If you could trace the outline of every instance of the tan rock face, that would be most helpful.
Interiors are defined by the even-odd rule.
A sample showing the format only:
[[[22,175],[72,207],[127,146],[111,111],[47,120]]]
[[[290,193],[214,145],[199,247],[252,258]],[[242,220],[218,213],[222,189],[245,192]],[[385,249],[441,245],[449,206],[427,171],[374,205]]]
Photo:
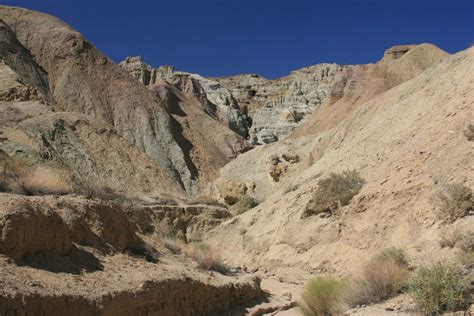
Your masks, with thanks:
[[[155,206],[148,206],[139,208],[133,211],[131,215],[138,227],[141,233],[147,235],[154,234],[162,237],[174,237],[189,242],[195,240],[201,241],[207,232],[233,216],[226,208],[206,205],[178,206],[180,205],[157,205]]]
[[[141,57],[128,57],[125,61],[121,62],[121,66],[146,85],[156,84],[161,79],[173,85],[183,92],[192,94],[198,98],[207,112],[211,113],[239,134],[250,139],[253,144],[262,144],[275,142],[285,137],[309,114],[324,101],[337,72],[341,71],[344,67],[333,64],[321,64],[294,71],[288,76],[274,80],[268,80],[256,75],[243,75],[225,78],[206,78],[196,74],[192,74],[176,70],[170,66],[163,66],[156,69],[142,62]]]
[[[383,60],[386,61],[394,60],[399,58],[405,54],[410,50],[416,46],[417,45],[398,45],[392,47],[385,51],[384,55]]]
[[[16,36],[9,26],[2,20],[0,20],[0,64],[2,81],[8,81],[0,83],[0,100],[10,101],[14,101],[18,100],[22,101],[35,100],[54,105],[54,100],[49,88],[47,73],[44,70],[33,58],[30,53],[18,40]]]
[[[263,144],[275,142],[286,137],[310,114],[325,100],[336,74],[346,68],[335,64],[320,64],[294,71],[288,76],[273,80],[268,80],[256,75],[243,75],[216,79],[221,85],[229,90],[237,101],[240,107],[246,110],[251,120],[251,127],[249,131],[249,138],[255,144]]]
[[[36,205],[25,198],[10,198],[0,194],[1,205],[0,220],[0,253],[4,254],[15,260],[21,260],[25,255],[40,252],[51,252],[59,254],[64,254],[72,249],[72,237],[68,228],[57,213],[51,208],[45,205],[41,206]]]

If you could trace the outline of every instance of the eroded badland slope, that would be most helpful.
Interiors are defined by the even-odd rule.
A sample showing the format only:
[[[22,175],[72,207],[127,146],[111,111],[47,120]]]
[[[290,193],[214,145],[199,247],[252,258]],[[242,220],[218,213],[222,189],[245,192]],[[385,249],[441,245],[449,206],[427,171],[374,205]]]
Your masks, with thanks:
[[[444,233],[453,230],[472,234],[474,225],[472,215],[451,224],[443,224],[432,201],[434,194],[449,183],[460,182],[472,188],[474,168],[472,164],[473,143],[462,133],[473,119],[474,107],[473,83],[474,52],[472,48],[452,56],[439,55],[437,48],[424,45],[412,49],[432,49],[440,58],[418,76],[419,70],[407,81],[375,96],[359,104],[359,95],[373,95],[373,86],[364,87],[368,79],[353,83],[362,87],[352,89],[353,93],[334,103],[327,102],[288,139],[280,143],[260,147],[240,156],[221,171],[226,180],[256,181],[255,196],[265,200],[262,204],[215,229],[209,236],[221,249],[228,249],[227,258],[249,265],[261,265],[269,267],[298,267],[311,273],[324,272],[351,273],[380,248],[398,246],[408,249],[409,254],[417,261],[429,260],[434,257],[441,258],[452,253],[438,244]],[[330,215],[324,214],[301,218],[319,180],[331,172],[340,172],[348,169],[358,169],[367,183],[350,204]],[[270,175],[273,166],[271,156],[276,155],[280,164],[286,163],[282,156],[290,151],[299,155],[302,162],[291,164],[278,183]],[[328,122],[334,113],[339,116],[339,123],[328,123],[324,114],[329,112]],[[408,52],[397,61],[410,56]],[[369,74],[359,73],[362,78]]]

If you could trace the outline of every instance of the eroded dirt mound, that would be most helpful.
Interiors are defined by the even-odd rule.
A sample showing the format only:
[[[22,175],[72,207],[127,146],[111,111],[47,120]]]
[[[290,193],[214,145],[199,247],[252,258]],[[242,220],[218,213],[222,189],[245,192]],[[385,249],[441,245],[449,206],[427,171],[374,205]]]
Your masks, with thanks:
[[[0,252],[16,260],[20,260],[27,254],[42,252],[52,252],[60,254],[64,254],[71,250],[72,246],[72,240],[71,233],[67,226],[62,219],[52,208],[45,204],[40,205],[33,203],[27,198],[5,195],[7,194],[0,194],[0,230],[1,234],[0,245]]]
[[[0,193],[0,265],[2,272],[0,279],[0,313],[7,315],[63,315],[67,314],[80,315],[133,315],[137,314],[156,315],[205,315],[224,312],[229,309],[264,299],[264,294],[260,287],[260,280],[252,275],[241,274],[229,276],[200,270],[190,259],[163,252],[158,261],[158,251],[144,242],[136,233],[136,226],[130,222],[120,207],[115,204],[69,196],[57,197],[50,196],[30,197]]]
[[[136,208],[128,213],[137,225],[141,233],[146,234],[160,234],[164,237],[176,237],[187,241],[198,240],[202,240],[206,232],[217,226],[227,219],[233,216],[226,208],[216,206],[204,205],[181,206],[177,205],[156,205]]]

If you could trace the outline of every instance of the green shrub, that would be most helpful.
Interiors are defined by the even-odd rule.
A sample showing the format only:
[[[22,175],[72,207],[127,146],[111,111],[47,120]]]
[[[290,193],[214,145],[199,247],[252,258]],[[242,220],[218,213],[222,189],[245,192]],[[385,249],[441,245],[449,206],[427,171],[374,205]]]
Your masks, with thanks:
[[[395,247],[391,247],[382,251],[378,257],[379,260],[384,261],[388,261],[392,260],[396,262],[400,267],[404,267],[408,269],[409,263],[408,257],[404,249]]]
[[[471,212],[474,212],[474,194],[470,188],[461,183],[456,183],[449,185],[435,196],[435,203],[439,208],[441,212],[441,217],[447,221],[452,222],[459,218],[466,216]]]
[[[342,311],[343,307],[343,300],[344,284],[343,282],[332,277],[318,277],[308,282],[302,294],[301,300],[298,305],[302,313],[306,316],[312,316],[332,314],[336,314]]]
[[[464,309],[467,304],[467,286],[459,270],[455,267],[439,263],[434,266],[429,268],[421,268],[417,271],[415,276],[411,280],[409,284],[409,293],[418,304],[428,313],[437,313],[455,311]]]
[[[308,204],[302,217],[306,217],[326,212],[331,212],[343,206],[348,205],[354,196],[359,193],[365,181],[356,170],[351,170],[349,171],[345,171],[340,174],[334,173],[330,173],[328,177],[319,181],[318,187],[313,196],[309,204]]]

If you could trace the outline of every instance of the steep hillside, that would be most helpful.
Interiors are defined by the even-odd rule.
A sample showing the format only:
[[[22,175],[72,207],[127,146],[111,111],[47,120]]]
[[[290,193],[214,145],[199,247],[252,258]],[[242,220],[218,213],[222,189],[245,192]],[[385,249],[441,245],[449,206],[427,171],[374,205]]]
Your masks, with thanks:
[[[197,74],[193,74],[177,70],[171,66],[162,66],[158,68],[154,68],[143,62],[140,56],[130,57],[120,63],[120,65],[146,86],[151,87],[158,84],[159,86],[164,81],[177,88],[182,92],[197,99],[201,105],[202,110],[212,117],[223,123],[244,138],[248,136],[249,122],[243,108],[239,106],[230,91],[223,87],[216,81],[201,76]]]
[[[432,46],[422,45],[413,48],[401,57],[390,61],[385,59],[376,66],[360,66],[355,69],[385,68],[386,72],[376,71],[379,76],[371,80],[388,79],[374,88],[368,81],[369,73],[359,72],[363,79],[346,86],[346,92],[338,102],[322,106],[295,135],[279,143],[257,148],[241,156],[222,170],[224,179],[240,179],[244,182],[256,178],[256,195],[266,199],[263,203],[216,228],[208,236],[216,246],[227,250],[226,257],[233,262],[269,268],[275,272],[278,268],[297,267],[309,273],[327,272],[346,273],[354,272],[374,253],[384,247],[397,246],[405,248],[416,263],[452,255],[457,251],[441,247],[440,240],[447,231],[456,230],[469,235],[473,233],[474,219],[471,215],[450,224],[443,223],[433,202],[433,195],[450,183],[462,183],[473,188],[474,169],[472,165],[473,145],[462,133],[474,117],[474,96],[472,88],[474,81],[474,48],[449,56]],[[323,214],[308,217],[303,215],[320,180],[332,172],[340,172],[348,169],[358,169],[367,183],[349,205],[341,208],[331,215]],[[273,154],[282,154],[290,148],[307,161],[293,165],[283,187],[279,188],[279,183],[273,184],[265,161]],[[392,77],[387,74],[398,69],[414,71],[399,77]],[[295,269],[289,269],[289,279],[298,275]],[[358,95],[367,101],[357,103]],[[323,123],[315,126],[308,125],[315,121]],[[308,161],[307,156],[312,150],[314,154]],[[395,83],[400,84],[384,92]]]
[[[328,96],[322,104],[314,109],[314,113],[301,122],[287,138],[280,142],[257,148],[225,166],[221,171],[221,177],[215,182],[219,183],[234,180],[246,183],[252,180],[255,184],[254,193],[258,200],[263,200],[274,192],[275,188],[290,182],[293,176],[303,171],[310,164],[321,157],[337,131],[336,127],[352,113],[363,106],[368,101],[391,88],[405,81],[418,75],[431,65],[447,55],[447,53],[430,44],[424,44],[414,46],[396,59],[389,59],[386,52],[384,58],[376,64],[348,66],[343,70],[337,73],[333,82],[327,89]],[[300,163],[290,163],[284,159],[279,159],[282,155],[291,156],[297,156]],[[389,52],[396,49],[396,47],[386,51]]]
[[[56,103],[55,110],[83,113],[101,120],[113,126],[119,135],[123,136],[128,142],[143,151],[164,169],[168,176],[180,182],[184,188],[190,191],[195,180],[188,166],[189,160],[174,138],[181,136],[172,134],[173,127],[169,117],[160,101],[143,86],[99,51],[79,33],[62,21],[46,14],[24,9],[5,6],[0,6],[0,15],[5,23],[10,26],[18,39],[31,53],[38,64],[47,72],[49,79],[49,86]]]
[[[38,167],[49,166],[73,173],[73,187],[88,187],[92,189],[107,188],[132,196],[155,195],[163,193],[181,195],[182,189],[178,182],[170,176],[166,169],[121,136],[115,127],[98,118],[76,112],[58,112],[63,103],[57,103],[51,93],[48,74],[34,59],[30,52],[19,42],[11,29],[2,22],[0,26],[0,103],[0,131],[2,135],[1,149],[9,156],[12,162],[21,161],[26,165]]]
[[[185,153],[188,167],[193,177],[200,186],[204,187],[208,182],[215,179],[218,174],[218,170],[238,155],[250,149],[251,145],[246,141],[247,129],[247,119],[235,102],[228,91],[219,87],[218,83],[204,78],[200,76],[183,72],[177,72],[171,67],[162,67],[155,69],[143,62],[140,57],[129,57],[120,65],[146,86],[158,99],[163,100],[166,111],[171,115],[173,124],[173,134],[177,135],[176,140]],[[211,132],[213,136],[209,138]]]

